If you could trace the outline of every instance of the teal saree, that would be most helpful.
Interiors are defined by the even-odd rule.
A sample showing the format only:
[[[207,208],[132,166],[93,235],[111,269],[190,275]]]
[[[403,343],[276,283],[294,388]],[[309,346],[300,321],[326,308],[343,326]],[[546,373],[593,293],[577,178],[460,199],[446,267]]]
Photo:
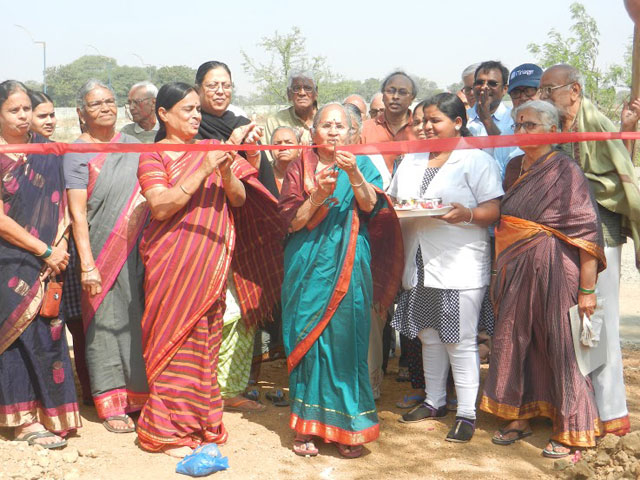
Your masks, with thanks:
[[[381,176],[368,157],[359,155],[356,162],[366,181],[378,188],[378,203],[369,215],[359,211],[347,174],[340,170],[334,195],[327,203],[330,207],[325,218],[311,230],[304,228],[290,235],[285,246],[285,273],[282,291],[283,338],[288,361],[291,408],[290,426],[297,432],[348,445],[359,445],[376,439],[379,434],[379,424],[369,379],[367,356],[371,311],[374,298],[368,225],[382,209],[389,207],[387,198],[379,189],[382,185]],[[318,160],[314,152],[309,152],[289,167],[280,198],[279,208],[288,225],[297,210],[315,187],[315,171]]]

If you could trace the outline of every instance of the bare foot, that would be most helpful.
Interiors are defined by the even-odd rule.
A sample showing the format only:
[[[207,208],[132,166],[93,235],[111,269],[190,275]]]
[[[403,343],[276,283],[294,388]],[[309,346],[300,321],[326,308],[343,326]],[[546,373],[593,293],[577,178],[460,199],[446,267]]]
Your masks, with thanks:
[[[190,447],[184,446],[177,446],[175,447],[166,447],[161,451],[167,455],[176,458],[183,458],[188,455],[194,451]]]
[[[259,402],[254,401],[247,398],[242,395],[238,395],[232,398],[224,399],[224,409],[229,411],[252,412],[258,412],[263,411],[267,408],[265,405]]]
[[[15,437],[14,438],[19,441],[24,439],[25,436],[31,433],[38,432],[47,432],[46,428],[38,422],[29,424],[20,426],[15,428],[14,433]],[[31,442],[37,445],[50,445],[59,443],[65,440],[57,435],[53,434],[50,436],[42,437],[33,439]]]

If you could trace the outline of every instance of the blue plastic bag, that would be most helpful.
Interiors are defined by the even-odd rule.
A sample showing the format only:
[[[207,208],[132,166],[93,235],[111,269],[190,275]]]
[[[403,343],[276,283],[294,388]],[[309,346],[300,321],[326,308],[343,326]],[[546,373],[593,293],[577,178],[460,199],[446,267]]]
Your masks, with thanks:
[[[182,474],[194,477],[201,477],[209,475],[218,471],[225,470],[229,468],[227,457],[223,457],[216,444],[207,444],[197,448],[190,454],[183,458],[176,466],[176,472]]]

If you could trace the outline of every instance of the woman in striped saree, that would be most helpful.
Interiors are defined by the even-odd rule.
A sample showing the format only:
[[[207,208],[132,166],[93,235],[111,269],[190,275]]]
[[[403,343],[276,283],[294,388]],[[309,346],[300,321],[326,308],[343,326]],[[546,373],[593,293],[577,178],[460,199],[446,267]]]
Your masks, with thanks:
[[[550,145],[521,146],[525,154],[510,161],[506,169],[500,222],[496,232],[496,274],[492,287],[492,295],[496,311],[496,322],[491,361],[480,408],[509,422],[493,436],[493,444],[509,445],[531,434],[530,419],[540,416],[553,420],[553,433],[542,455],[555,458],[568,455],[571,447],[593,447],[601,427],[592,386],[588,378],[581,374],[576,360],[568,310],[577,303],[580,316],[593,314],[596,303],[595,288],[597,273],[604,268],[603,239],[594,200],[587,181],[579,166],[572,158],[552,150]],[[529,101],[514,111],[515,133],[534,133],[555,132],[558,124],[558,113],[551,104],[541,101]]]
[[[224,443],[228,437],[222,422],[222,400],[217,379],[218,354],[221,342],[224,312],[230,302],[251,318],[262,318],[274,304],[279,291],[269,272],[279,270],[272,265],[264,272],[250,263],[249,257],[265,262],[264,247],[273,249],[274,243],[271,239],[282,231],[276,225],[256,224],[276,218],[276,202],[256,179],[257,171],[242,158],[223,151],[183,151],[146,154],[141,156],[138,176],[143,193],[150,207],[152,218],[143,235],[141,250],[145,267],[145,310],[142,321],[144,355],[150,389],[149,399],[141,412],[138,428],[139,444],[148,451],[161,451],[180,458],[202,443]],[[199,96],[192,87],[183,83],[170,83],[160,88],[155,109],[161,126],[156,139],[162,143],[185,144],[185,150],[194,142],[201,120]],[[234,250],[242,252],[244,261],[234,265],[233,276],[228,276]],[[258,242],[251,253],[239,230],[251,230],[247,237]],[[226,287],[231,280],[238,298],[225,299]],[[219,143],[214,140],[203,140],[201,144]]]

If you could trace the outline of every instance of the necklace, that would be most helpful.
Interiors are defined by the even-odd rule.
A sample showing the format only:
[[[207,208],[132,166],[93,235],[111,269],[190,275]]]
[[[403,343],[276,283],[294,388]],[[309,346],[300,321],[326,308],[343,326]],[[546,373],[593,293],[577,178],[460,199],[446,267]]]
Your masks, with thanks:
[[[525,156],[523,156],[521,163],[521,164],[520,170],[519,177],[523,175],[523,172],[525,172],[524,168],[525,160]]]
[[[27,158],[27,154],[23,153],[6,153],[5,155],[16,162],[22,162],[22,163],[26,162]],[[9,144],[0,134],[0,145],[9,145]],[[25,143],[31,143],[32,137],[30,133],[29,133],[27,137],[27,139]]]

